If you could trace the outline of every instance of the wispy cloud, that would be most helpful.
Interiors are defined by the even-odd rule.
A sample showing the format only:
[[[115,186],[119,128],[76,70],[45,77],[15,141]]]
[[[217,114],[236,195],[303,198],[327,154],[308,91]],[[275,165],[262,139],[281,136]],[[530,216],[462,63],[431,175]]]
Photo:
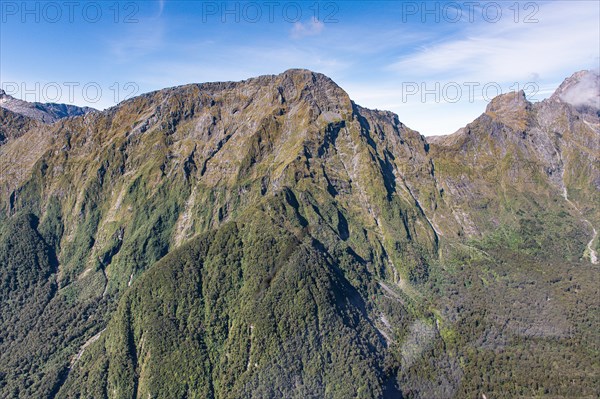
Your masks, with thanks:
[[[584,75],[578,82],[567,88],[560,94],[560,98],[564,101],[576,106],[587,106],[596,109],[600,109],[600,76],[598,71],[594,71],[593,73]]]
[[[109,43],[111,54],[114,58],[114,60],[120,62],[131,61],[136,58],[142,57],[158,50],[164,46],[164,26],[158,24],[139,24],[132,27],[125,32],[123,36],[112,37]]]
[[[514,22],[510,17],[495,24],[489,23],[476,24],[459,37],[420,49],[420,50],[402,57],[387,67],[391,71],[404,74],[417,72],[424,76],[443,76],[450,79],[509,82],[538,76],[543,78],[572,69],[572,64],[587,65],[598,65],[598,49],[600,45],[598,26],[599,2],[549,2],[540,4],[538,23],[527,24]]]
[[[308,36],[313,36],[318,35],[322,33],[324,29],[324,23],[320,21],[316,18],[312,17],[310,21],[306,23],[298,22],[295,23],[291,31],[291,37],[295,39],[299,39]]]
[[[342,2],[334,23],[321,12],[322,21],[308,11],[300,22],[292,24],[280,18],[279,9],[275,22],[271,23],[264,7],[262,20],[255,24],[229,16],[225,24],[217,14],[201,25],[203,8],[197,2],[153,0],[139,3],[135,24],[112,23],[112,14],[107,13],[104,23],[92,24],[80,22],[61,26],[71,32],[78,51],[74,54],[71,47],[58,48],[52,45],[62,38],[62,29],[48,30],[44,24],[9,24],[2,27],[2,79],[11,76],[14,81],[38,82],[41,76],[50,75],[52,80],[71,81],[75,78],[81,81],[136,82],[141,92],[192,82],[235,80],[302,67],[325,73],[343,87],[357,103],[371,108],[388,109],[398,113],[402,121],[426,134],[451,132],[467,123],[483,111],[487,100],[480,85],[471,101],[464,82],[499,83],[503,91],[514,90],[515,83],[537,82],[539,89],[536,96],[539,101],[551,94],[564,78],[578,70],[597,67],[599,63],[599,26],[600,3],[584,0],[521,2],[521,23],[515,23],[512,12],[513,2],[486,2],[502,5],[504,16],[495,24],[481,19],[484,9],[477,5],[473,11],[477,21],[472,21],[462,2],[436,2],[448,5],[446,16],[437,22],[429,14],[425,23],[420,15],[404,20],[402,2]],[[464,88],[459,102],[446,101],[438,86],[449,82],[456,82]],[[522,20],[530,13],[522,10],[525,4],[539,4],[538,23],[525,24]],[[418,86],[419,90],[411,96],[407,96],[406,83]],[[65,61],[50,66],[43,61],[50,56]],[[236,8],[217,1],[216,6],[222,12]],[[446,20],[460,12],[461,18],[455,24]],[[31,48],[36,50],[23,53],[22,48]],[[96,107],[113,104],[90,104]],[[493,88],[487,95],[495,95]]]
[[[123,24],[122,30],[113,32],[107,38],[111,55],[119,62],[125,62],[154,53],[166,47],[165,38],[168,24],[166,20],[162,18],[166,3],[165,0],[159,0],[147,10],[145,15],[136,16],[137,22],[132,24]],[[159,6],[157,10],[155,4]]]
[[[205,42],[196,46],[182,46],[178,48],[173,59],[166,59],[147,65],[140,65],[136,72],[137,80],[156,89],[163,87],[196,82],[238,80],[271,73],[276,74],[291,68],[305,68],[321,72],[334,77],[341,71],[350,67],[347,59],[341,59],[334,55],[325,56],[322,52],[309,46],[296,45],[298,46],[279,45],[272,43],[265,43],[243,46],[230,46],[219,54],[218,64],[212,57],[205,57],[205,54],[217,54],[221,45],[220,43]],[[185,61],[180,57],[180,53],[186,54]]]

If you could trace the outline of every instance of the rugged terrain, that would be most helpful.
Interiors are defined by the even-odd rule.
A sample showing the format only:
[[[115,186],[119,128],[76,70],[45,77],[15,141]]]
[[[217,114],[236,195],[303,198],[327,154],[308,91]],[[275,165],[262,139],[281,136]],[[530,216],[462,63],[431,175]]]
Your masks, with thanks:
[[[45,123],[51,123],[63,118],[82,115],[95,110],[88,107],[79,107],[72,105],[52,103],[27,102],[13,97],[7,94],[4,90],[0,89],[0,110],[7,110],[26,117]]]
[[[404,125],[394,113],[361,108],[327,76],[304,70],[237,82],[195,84],[161,90],[130,99],[108,110],[48,121],[14,109],[0,111],[0,289],[0,392],[2,397],[99,398],[322,398],[596,397],[600,394],[599,289],[600,171],[600,107],[585,89],[599,81],[596,73],[575,73],[547,100],[532,105],[520,91],[495,98],[480,117],[453,135],[427,139]]]

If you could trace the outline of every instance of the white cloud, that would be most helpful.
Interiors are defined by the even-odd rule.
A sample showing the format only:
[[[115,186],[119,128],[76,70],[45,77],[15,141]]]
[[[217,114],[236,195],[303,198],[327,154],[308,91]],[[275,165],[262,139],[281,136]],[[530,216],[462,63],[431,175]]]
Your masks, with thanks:
[[[518,83],[537,82],[540,88],[535,99],[541,100],[553,92],[562,80],[578,70],[598,67],[600,42],[599,25],[600,3],[587,1],[559,1],[539,3],[538,24],[515,23],[509,11],[497,24],[480,21],[473,23],[464,20],[455,24],[442,21],[438,24],[404,23],[398,18],[394,19],[393,6],[384,7],[389,13],[385,16],[374,14],[357,15],[326,26],[316,18],[307,19],[294,25],[284,24],[270,26],[268,33],[254,36],[248,25],[240,24],[230,27],[224,35],[206,29],[183,29],[192,33],[175,42],[166,40],[186,27],[187,20],[168,14],[173,10],[162,0],[156,0],[147,11],[149,16],[133,26],[120,27],[119,31],[106,34],[108,64],[115,66],[115,80],[137,82],[141,92],[185,83],[243,79],[263,74],[278,73],[290,68],[301,67],[324,73],[336,81],[359,104],[367,107],[391,110],[398,113],[401,121],[425,134],[450,133],[470,122],[485,110],[486,100],[477,89],[474,100],[469,100],[466,95],[458,102],[434,101],[430,95],[423,99],[421,92],[407,98],[402,93],[403,83],[411,82],[431,88],[437,83],[499,82],[504,92]],[[505,10],[514,3],[502,3]]]
[[[320,21],[317,18],[313,17],[308,23],[296,22],[293,27],[291,31],[291,37],[295,39],[303,38],[307,36],[313,36],[321,34],[324,29],[324,23]]]
[[[507,16],[496,24],[483,22],[473,25],[461,37],[423,48],[417,52],[403,57],[389,66],[389,70],[398,73],[420,74],[424,76],[443,76],[447,79],[508,82],[540,77],[545,78],[559,73],[574,72],[573,65],[584,67],[591,67],[598,64],[600,42],[599,31],[600,3],[583,1],[577,2],[558,1],[539,4],[539,13],[535,16],[540,22],[528,24],[514,22],[512,16]]]
[[[495,24],[483,22],[473,23],[463,22],[455,24],[451,32],[445,30],[447,35],[428,40],[428,44],[397,56],[395,62],[383,66],[376,77],[367,82],[358,80],[340,82],[354,100],[364,106],[395,111],[404,123],[426,135],[451,133],[470,122],[485,110],[486,102],[495,95],[494,87],[484,94],[483,85],[497,83],[503,92],[519,89],[527,89],[526,84],[533,81],[537,88],[535,96],[529,96],[534,91],[525,91],[531,101],[539,101],[549,96],[566,77],[579,70],[597,68],[600,62],[600,3],[583,1],[539,2],[538,23],[527,24],[514,22],[513,16],[507,12],[504,18]],[[425,90],[431,90],[440,96],[440,90],[435,90],[437,83],[443,88],[445,83],[456,82],[464,89],[458,102],[444,101],[443,94],[440,102],[434,101],[435,93],[427,94]],[[427,88],[407,97],[402,94],[403,85],[408,83]],[[464,83],[479,82],[472,100],[467,94]],[[435,27],[436,32],[445,31]]]
[[[562,100],[575,106],[586,106],[595,109],[600,109],[600,76],[596,70],[591,73],[585,74],[574,84],[564,90],[559,96]]]
[[[163,48],[164,44],[164,29],[161,24],[147,25],[137,24],[126,32],[124,37],[111,38],[109,43],[111,54],[117,62],[128,62],[135,58],[144,56]]]
[[[165,4],[165,0],[158,0],[159,4],[159,11],[158,15],[161,16],[163,12]]]

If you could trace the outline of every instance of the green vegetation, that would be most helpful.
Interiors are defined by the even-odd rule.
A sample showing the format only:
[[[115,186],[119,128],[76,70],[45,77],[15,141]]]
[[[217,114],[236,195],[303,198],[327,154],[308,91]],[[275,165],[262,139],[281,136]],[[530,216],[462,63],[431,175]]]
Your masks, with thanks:
[[[356,291],[344,277],[337,263],[324,252],[321,245],[308,237],[301,239],[276,226],[268,216],[257,213],[254,219],[242,225],[226,224],[215,233],[202,236],[169,254],[142,277],[124,297],[108,329],[90,352],[83,357],[58,397],[76,397],[92,394],[101,377],[113,397],[130,397],[136,392],[138,396],[165,397],[302,397],[306,395],[341,398],[350,397],[379,397],[383,370],[377,365],[383,354],[383,347],[365,315],[365,305]]]
[[[594,189],[593,132],[571,113],[550,104],[512,106],[499,98],[483,116],[455,135],[428,142],[388,112],[370,111],[353,104],[342,90],[324,76],[305,71],[241,82],[185,86],[143,95],[110,110],[48,125],[24,124],[22,118],[0,113],[1,125],[13,129],[0,146],[0,398],[182,398],[422,398],[513,397],[592,398],[600,396],[600,274],[589,258],[590,224],[600,230],[599,194]],[[21,156],[29,142],[42,137],[40,148]]]

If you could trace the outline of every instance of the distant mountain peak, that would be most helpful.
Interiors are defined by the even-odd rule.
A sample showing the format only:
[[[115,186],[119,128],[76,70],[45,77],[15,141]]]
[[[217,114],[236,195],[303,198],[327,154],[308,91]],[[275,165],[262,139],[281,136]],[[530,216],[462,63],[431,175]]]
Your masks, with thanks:
[[[4,90],[0,89],[0,107],[20,115],[46,123],[52,123],[58,120],[66,117],[83,115],[96,109],[88,107],[79,107],[74,105],[51,103],[30,102],[15,98],[7,94]]]
[[[600,75],[598,71],[582,70],[565,79],[562,83],[549,99],[552,101],[559,101],[570,104],[579,110],[585,109],[600,110]]]

